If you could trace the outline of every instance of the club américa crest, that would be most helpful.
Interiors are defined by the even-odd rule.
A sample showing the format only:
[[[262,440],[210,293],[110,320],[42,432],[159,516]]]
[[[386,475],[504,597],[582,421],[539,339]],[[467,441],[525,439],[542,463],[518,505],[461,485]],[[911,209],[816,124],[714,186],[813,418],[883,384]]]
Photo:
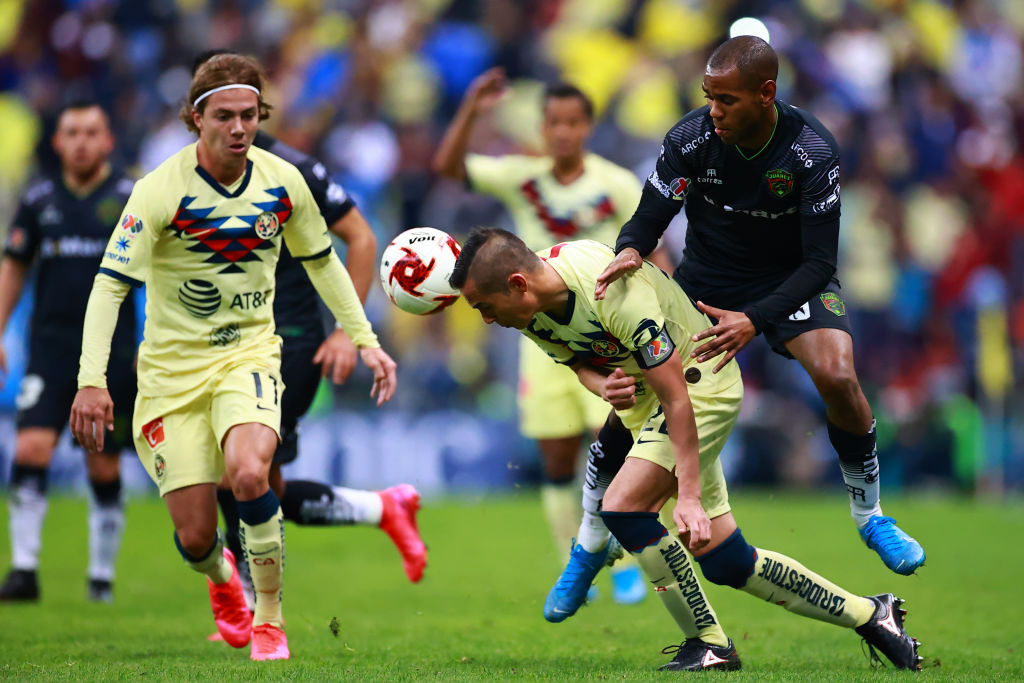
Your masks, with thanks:
[[[783,169],[775,169],[767,172],[765,176],[771,191],[778,197],[784,197],[792,191],[793,187],[793,175],[789,172]]]
[[[620,351],[618,345],[611,341],[607,340],[599,340],[592,342],[591,347],[594,353],[602,357],[613,357],[619,354]]]
[[[278,234],[280,226],[278,218],[275,213],[268,211],[263,211],[257,218],[254,226],[257,234],[261,239],[269,240]]]

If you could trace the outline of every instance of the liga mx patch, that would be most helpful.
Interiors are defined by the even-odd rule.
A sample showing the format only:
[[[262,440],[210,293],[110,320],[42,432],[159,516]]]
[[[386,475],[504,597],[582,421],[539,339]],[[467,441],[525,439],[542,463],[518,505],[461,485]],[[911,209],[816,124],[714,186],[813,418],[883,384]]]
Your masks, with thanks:
[[[674,344],[666,330],[662,329],[654,339],[639,349],[636,355],[639,363],[643,368],[648,369],[652,368],[667,360],[675,348]]]
[[[688,185],[688,179],[681,177],[677,177],[670,182],[669,187],[672,197],[672,199],[679,201],[684,199]]]
[[[122,219],[120,227],[126,233],[129,239],[133,239],[143,228],[143,223],[141,219],[131,214],[126,214]]]
[[[836,294],[831,292],[825,292],[820,295],[821,300],[826,309],[827,309],[838,317],[840,317],[846,314],[845,305],[844,301]]]

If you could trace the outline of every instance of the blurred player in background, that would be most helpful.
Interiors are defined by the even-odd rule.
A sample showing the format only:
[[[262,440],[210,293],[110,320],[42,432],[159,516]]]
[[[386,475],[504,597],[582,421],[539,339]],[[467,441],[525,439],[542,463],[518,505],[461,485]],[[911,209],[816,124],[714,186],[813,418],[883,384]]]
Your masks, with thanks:
[[[707,581],[736,588],[801,615],[855,630],[874,648],[879,648],[898,668],[919,669],[917,643],[904,632],[901,602],[890,593],[872,597],[855,596],[783,554],[747,544],[732,514],[719,454],[739,414],[744,389],[736,361],[695,360],[688,355],[698,344],[689,337],[710,322],[670,278],[650,262],[608,287],[602,300],[594,298],[595,282],[613,254],[611,247],[588,240],[569,242],[535,253],[507,230],[477,230],[466,240],[450,281],[487,322],[515,328],[553,358],[575,370],[581,384],[610,402],[636,440],[604,495],[601,516],[621,545],[638,558],[641,567],[686,638],[680,646],[665,650],[676,655],[662,670],[740,669],[740,659],[702,589],[686,548],[695,556]],[[658,511],[674,496],[673,520],[683,540],[659,523]],[[621,377],[632,379],[630,393],[609,392],[609,381]]]
[[[613,245],[617,232],[639,202],[640,184],[632,173],[589,151],[584,147],[593,127],[593,102],[578,88],[565,84],[549,87],[544,93],[541,131],[548,154],[541,156],[509,155],[498,157],[466,153],[476,119],[493,108],[507,87],[503,69],[493,68],[474,79],[433,160],[434,171],[465,183],[469,189],[495,197],[506,207],[521,238],[533,249],[542,249],[562,239],[587,237]],[[571,545],[571,553],[590,563],[598,560],[571,542],[580,523],[579,490],[576,486],[577,459],[585,435],[600,428],[608,414],[608,405],[579,386],[573,373],[557,365],[525,339],[520,342],[518,396],[521,433],[536,441],[542,457],[545,481],[540,490],[545,513],[560,550]],[[614,600],[624,603],[640,602],[647,592],[639,571],[631,562],[614,568]],[[598,439],[590,448],[601,451],[612,446]]]
[[[252,641],[252,660],[289,658],[281,607],[284,542],[283,519],[278,498],[269,486],[269,470],[280,440],[281,405],[280,344],[272,314],[275,268],[283,238],[337,320],[341,321],[375,379],[371,392],[379,405],[393,397],[396,365],[380,348],[347,272],[335,255],[322,216],[299,170],[283,159],[251,146],[259,125],[271,109],[261,96],[265,78],[257,61],[238,55],[217,55],[201,66],[194,76],[180,117],[200,137],[138,182],[110,241],[90,296],[84,327],[78,391],[71,413],[72,432],[90,450],[103,450],[104,430],[113,427],[113,405],[106,388],[106,358],[119,304],[131,286],[148,285],[147,321],[139,358],[139,389],[132,429],[140,458],[164,499],[175,527],[174,542],[190,567],[206,576],[217,626],[227,643],[240,648]],[[255,614],[249,612],[232,553],[224,548],[217,527],[216,486],[226,471],[238,504],[242,542],[256,594]]]
[[[894,573],[911,574],[926,560],[922,546],[882,514],[874,417],[855,373],[851,331],[836,271],[840,217],[839,150],[831,134],[813,116],[775,98],[779,61],[773,49],[759,37],[743,36],[730,39],[717,48],[708,61],[702,87],[709,105],[688,113],[665,137],[662,153],[645,186],[639,208],[622,230],[615,247],[618,254],[598,280],[597,295],[600,299],[608,283],[642,265],[642,257],[652,251],[671,220],[685,204],[688,226],[683,257],[674,278],[717,323],[696,335],[697,341],[714,337],[693,350],[693,357],[703,361],[724,354],[718,365],[723,368],[755,335],[762,333],[774,351],[803,365],[826,404],[828,435],[837,453],[850,499],[851,512],[863,539]]]
[[[106,112],[94,102],[76,101],[61,108],[52,142],[61,164],[61,174],[36,179],[26,191],[9,232],[0,271],[0,333],[4,330],[23,291],[31,266],[36,262],[35,299],[28,342],[29,360],[17,400],[17,434],[9,500],[12,568],[0,590],[0,601],[38,600],[40,594],[37,573],[42,527],[46,511],[47,472],[60,434],[64,427],[76,390],[76,360],[81,352],[81,326],[93,277],[99,267],[109,234],[132,190],[132,181],[112,168],[108,160],[114,144]],[[108,374],[110,389],[120,410],[116,430],[105,442],[103,451],[86,453],[90,489],[88,595],[91,600],[109,602],[113,599],[112,584],[124,523],[119,464],[119,451],[131,443],[129,427],[135,392],[135,306],[130,298],[114,331]],[[0,347],[0,370],[7,372],[6,356]]]
[[[420,497],[412,485],[402,484],[377,492],[350,489],[307,480],[284,481],[280,468],[298,457],[298,420],[310,409],[322,376],[340,385],[348,378],[356,363],[357,349],[340,325],[326,336],[316,291],[300,262],[294,258],[286,245],[282,246],[275,276],[277,289],[273,305],[277,334],[283,339],[281,368],[282,378],[289,390],[282,396],[281,443],[275,452],[270,474],[270,483],[280,500],[284,519],[300,525],[327,526],[360,524],[378,526],[389,534],[402,556],[405,573],[411,582],[421,580],[428,552],[417,530],[416,516]],[[377,241],[371,228],[344,188],[330,180],[325,166],[319,161],[288,146],[262,130],[257,132],[252,145],[280,157],[299,168],[330,231],[346,243],[346,266],[360,301],[364,304],[375,275]],[[226,543],[236,559],[248,597],[252,597],[247,565],[240,550],[238,506],[227,482],[218,489],[218,501],[226,524]],[[193,65],[193,73],[206,61],[217,54],[236,54],[229,50],[213,50],[199,55]]]

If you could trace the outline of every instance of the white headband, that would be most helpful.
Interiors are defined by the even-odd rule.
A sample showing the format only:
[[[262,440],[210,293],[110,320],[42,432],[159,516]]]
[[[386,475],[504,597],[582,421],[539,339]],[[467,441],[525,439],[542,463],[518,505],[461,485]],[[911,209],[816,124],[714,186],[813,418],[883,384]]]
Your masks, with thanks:
[[[197,108],[199,103],[209,96],[215,93],[231,89],[246,89],[251,91],[260,96],[260,90],[253,86],[246,84],[229,84],[211,89],[199,96],[193,103],[193,108]]]

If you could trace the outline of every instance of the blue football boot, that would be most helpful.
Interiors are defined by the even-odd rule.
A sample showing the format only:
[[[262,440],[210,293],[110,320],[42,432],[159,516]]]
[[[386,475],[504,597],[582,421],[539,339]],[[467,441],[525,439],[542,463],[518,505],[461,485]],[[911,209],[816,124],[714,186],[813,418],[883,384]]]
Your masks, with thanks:
[[[647,588],[645,580],[639,567],[634,565],[611,570],[613,589],[613,600],[620,605],[636,604],[644,600],[647,594]]]
[[[862,538],[869,548],[877,552],[887,567],[894,572],[903,575],[913,574],[925,561],[925,552],[919,543],[900,529],[891,517],[875,515],[871,517],[866,525],[859,530]]]
[[[547,596],[544,606],[544,618],[553,623],[560,622],[571,616],[586,602],[589,589],[599,571],[607,563],[611,541],[600,551],[593,553],[587,552],[584,548],[574,541],[568,564]]]

